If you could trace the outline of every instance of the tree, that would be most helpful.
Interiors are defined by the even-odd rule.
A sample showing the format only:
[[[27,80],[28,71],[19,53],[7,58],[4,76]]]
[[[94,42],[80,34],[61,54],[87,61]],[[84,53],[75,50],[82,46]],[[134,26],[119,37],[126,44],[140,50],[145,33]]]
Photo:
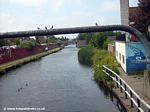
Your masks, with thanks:
[[[24,48],[29,50],[33,50],[33,47],[36,45],[31,41],[22,41],[20,45],[21,48]]]
[[[87,43],[89,43],[92,37],[92,35],[95,33],[80,33],[77,37],[78,40],[86,40]]]
[[[135,24],[132,26],[138,29],[140,31],[146,35],[148,32],[148,28],[150,25],[150,0],[139,0],[139,5],[138,3],[139,8],[138,13],[136,15],[135,20]]]
[[[106,45],[105,46],[106,42],[105,42],[106,40],[108,44],[107,38],[105,34],[106,33],[100,32],[98,33],[93,33],[91,38],[90,43],[92,46],[102,49],[107,48],[105,47]]]
[[[21,43],[19,38],[17,38],[15,42],[16,45],[19,46],[20,46]]]
[[[7,39],[1,39],[0,42],[0,47],[5,46],[9,46],[11,44],[9,40]]]
[[[47,39],[48,42],[46,43],[56,43],[58,39],[53,35],[49,35],[51,36],[48,36],[48,41]]]
[[[114,36],[112,35],[117,35],[120,33],[108,32],[103,33],[105,32],[98,32],[96,33],[80,33],[77,37],[78,40],[86,40],[87,44],[89,44],[95,47],[102,49],[106,49],[107,48],[107,44],[110,43],[110,40],[108,39],[107,38],[108,35]]]
[[[85,40],[85,33],[80,33],[77,37],[78,40]]]

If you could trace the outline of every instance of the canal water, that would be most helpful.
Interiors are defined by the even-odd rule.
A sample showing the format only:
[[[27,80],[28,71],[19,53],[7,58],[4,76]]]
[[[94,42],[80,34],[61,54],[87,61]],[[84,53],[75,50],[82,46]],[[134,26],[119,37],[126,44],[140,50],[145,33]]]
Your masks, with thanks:
[[[11,71],[7,73],[0,78],[0,112],[7,112],[3,109],[9,110],[21,108],[19,109],[28,109],[29,111],[24,112],[120,112],[119,107],[116,106],[116,101],[112,102],[108,94],[106,95],[102,88],[99,88],[93,79],[93,73],[91,68],[83,66],[78,63],[77,54],[78,49],[73,45],[71,45],[64,48],[63,50],[45,57],[40,60],[35,62],[29,63],[21,67]],[[12,112],[19,112],[16,110]],[[39,108],[42,111],[38,111]],[[34,109],[37,111],[30,110]],[[10,112],[12,111],[7,111]]]

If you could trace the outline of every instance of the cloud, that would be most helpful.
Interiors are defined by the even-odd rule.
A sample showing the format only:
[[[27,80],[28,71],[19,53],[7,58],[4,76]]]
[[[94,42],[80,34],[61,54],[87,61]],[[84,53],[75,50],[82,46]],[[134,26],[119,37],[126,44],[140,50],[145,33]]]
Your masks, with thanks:
[[[50,8],[55,12],[59,11],[60,8],[64,5],[66,1],[64,0],[52,0],[48,3],[51,5],[49,6],[53,8]]]
[[[10,4],[22,6],[27,7],[37,7],[41,8],[42,6],[42,8],[47,7],[52,11],[54,12],[58,12],[65,4],[69,3],[73,5],[80,5],[81,4],[81,0],[1,0],[0,2],[2,2],[2,1],[6,3],[10,3]]]
[[[45,4],[49,1],[47,0],[8,0],[9,3],[20,5],[27,6],[40,6]]]
[[[8,10],[1,9],[0,14],[0,32],[12,31],[29,30],[35,30],[37,26],[44,29],[45,25],[46,26],[50,28],[52,24],[55,28],[71,27],[86,26],[87,26],[95,25],[96,21],[99,25],[113,24],[117,24],[120,23],[120,18],[118,17],[119,11],[118,1],[116,6],[116,2],[112,2],[112,0],[109,0],[101,2],[101,4],[96,4],[96,1],[92,1],[93,5],[92,6],[91,1],[87,1],[86,4],[84,0],[77,0],[77,4],[75,0],[1,0],[6,2],[10,1],[9,2],[8,4],[12,6],[15,10],[9,11],[8,9],[10,6],[7,9],[7,6],[4,8]],[[25,9],[26,12],[22,14],[22,13]],[[91,6],[87,6],[87,4],[91,4]],[[18,4],[16,5],[12,5],[14,4]],[[20,5],[19,9],[18,6],[19,5]]]
[[[0,28],[0,32],[8,32],[9,30],[9,32],[13,31],[17,31],[26,30],[32,29],[32,27],[28,21],[33,21],[26,18],[18,17],[17,17],[14,15],[8,13],[2,12],[0,12],[0,25],[1,23]]]
[[[39,8],[43,8],[48,7],[51,11],[56,12],[60,10],[60,8],[69,0],[3,0],[0,2],[4,1],[3,2],[12,4],[13,5],[17,5],[25,7],[30,7],[33,8],[31,7]],[[75,0],[70,0],[73,1]],[[81,0],[76,0],[79,1]]]
[[[115,4],[117,3],[113,1],[107,1],[103,2],[101,9],[102,11],[106,13],[111,12],[119,11],[120,7],[120,6]]]

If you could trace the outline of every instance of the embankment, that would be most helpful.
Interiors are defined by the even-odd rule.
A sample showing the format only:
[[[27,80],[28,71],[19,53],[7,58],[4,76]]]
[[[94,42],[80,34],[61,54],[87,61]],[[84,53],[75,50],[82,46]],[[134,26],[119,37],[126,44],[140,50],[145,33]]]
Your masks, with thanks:
[[[89,65],[93,68],[94,72],[94,78],[98,85],[100,86],[104,85],[102,86],[108,90],[106,91],[110,91],[108,92],[114,96],[117,100],[117,103],[118,109],[119,107],[125,111],[126,111],[126,109],[123,104],[121,100],[119,98],[116,92],[113,91],[114,84],[112,80],[107,75],[103,73],[102,68],[103,65],[106,65],[112,70],[118,74],[119,74],[118,65],[115,60],[114,56],[106,51],[107,50],[102,50],[91,47],[90,49],[90,46],[86,46],[88,47],[81,48],[78,53],[78,58],[80,63],[85,65]],[[86,62],[86,61],[90,61],[91,62]]]
[[[48,51],[42,52],[34,55],[28,56],[27,57],[16,60],[6,63],[0,65],[0,74],[3,74],[8,71],[14,69],[23,65],[27,63],[41,59],[43,57],[56,52],[61,50],[62,48],[63,50],[63,46],[61,47],[54,48]]]

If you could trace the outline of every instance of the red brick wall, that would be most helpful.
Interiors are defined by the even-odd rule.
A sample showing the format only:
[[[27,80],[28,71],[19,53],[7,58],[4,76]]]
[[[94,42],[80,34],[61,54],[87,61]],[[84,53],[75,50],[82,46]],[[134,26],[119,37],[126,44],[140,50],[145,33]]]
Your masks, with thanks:
[[[44,52],[45,47],[48,47],[49,50],[51,50],[58,47],[58,45],[56,44],[49,44],[51,45],[46,46],[48,45],[36,46],[32,49],[34,50],[28,50],[23,48],[11,49],[10,48],[11,53],[10,54],[6,52],[9,52],[9,50],[0,49],[0,64],[2,64],[12,61],[23,58],[36,54]]]

